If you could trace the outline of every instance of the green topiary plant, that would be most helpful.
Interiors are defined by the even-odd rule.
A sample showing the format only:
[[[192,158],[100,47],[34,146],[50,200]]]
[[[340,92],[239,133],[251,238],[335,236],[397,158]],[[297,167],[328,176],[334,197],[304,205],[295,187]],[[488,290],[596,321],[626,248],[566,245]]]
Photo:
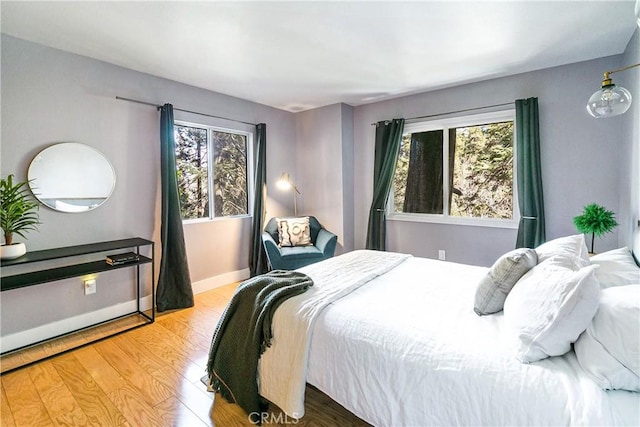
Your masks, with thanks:
[[[574,217],[573,220],[574,224],[579,232],[586,234],[591,233],[591,247],[590,252],[593,253],[594,249],[594,237],[602,235],[612,231],[618,224],[614,217],[614,212],[607,210],[606,208],[595,203],[592,203],[584,207],[583,215]]]
[[[17,234],[25,238],[24,233],[29,230],[35,230],[40,223],[38,210],[39,204],[30,198],[28,187],[28,182],[13,182],[13,175],[9,175],[6,179],[0,179],[0,226],[3,231],[6,245],[13,245],[13,233]]]

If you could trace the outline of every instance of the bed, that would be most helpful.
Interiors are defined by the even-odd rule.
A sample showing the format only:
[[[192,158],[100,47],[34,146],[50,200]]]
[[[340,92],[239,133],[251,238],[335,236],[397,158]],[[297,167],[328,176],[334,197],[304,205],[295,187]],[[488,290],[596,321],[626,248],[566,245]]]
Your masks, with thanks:
[[[523,363],[514,356],[512,335],[506,330],[504,312],[479,317],[473,310],[478,283],[488,274],[488,268],[418,258],[403,254],[369,251],[355,251],[298,270],[314,279],[314,285],[308,292],[285,301],[273,316],[273,344],[259,360],[259,387],[261,395],[278,406],[289,416],[300,419],[304,414],[304,389],[308,382],[370,424],[381,426],[436,425],[640,425],[640,393],[623,390],[604,391],[581,366],[574,351],[530,363]]]

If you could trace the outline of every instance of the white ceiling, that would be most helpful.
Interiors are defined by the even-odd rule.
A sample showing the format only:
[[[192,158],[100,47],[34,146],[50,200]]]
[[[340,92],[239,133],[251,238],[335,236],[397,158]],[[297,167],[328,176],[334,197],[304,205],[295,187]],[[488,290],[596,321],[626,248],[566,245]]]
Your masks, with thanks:
[[[191,2],[184,1],[144,2],[23,2],[2,0],[0,4],[2,32],[20,38],[105,61],[117,65],[290,111],[299,111],[340,102],[357,105],[409,94],[622,53],[635,30],[634,1],[522,1],[328,2]]]

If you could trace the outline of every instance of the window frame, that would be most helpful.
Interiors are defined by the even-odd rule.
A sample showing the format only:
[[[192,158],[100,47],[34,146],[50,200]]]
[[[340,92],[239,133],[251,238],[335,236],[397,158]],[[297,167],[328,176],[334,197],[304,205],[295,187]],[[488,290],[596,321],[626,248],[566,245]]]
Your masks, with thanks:
[[[449,177],[449,135],[448,128],[465,127],[509,121],[513,121],[513,172],[512,183],[513,187],[512,196],[513,215],[511,219],[487,218],[457,217],[449,216],[449,179],[443,179],[443,213],[439,214],[395,212],[393,185],[388,196],[386,215],[388,220],[471,226],[517,229],[520,219],[517,190],[517,163],[516,132],[517,124],[515,118],[515,109],[509,109],[485,113],[430,120],[423,120],[404,124],[403,136],[412,133],[441,130],[443,131],[443,177]]]
[[[174,119],[174,126],[194,127],[207,130],[207,160],[208,164],[207,179],[209,213],[208,217],[186,219],[182,218],[182,224],[191,224],[247,218],[252,218],[253,206],[254,184],[253,179],[254,163],[253,159],[254,151],[254,133],[246,130],[237,129],[183,120]],[[247,214],[214,217],[215,208],[214,203],[214,197],[210,197],[214,194],[214,152],[212,132],[222,132],[240,135],[246,137],[246,159],[247,163],[246,167],[247,195]]]

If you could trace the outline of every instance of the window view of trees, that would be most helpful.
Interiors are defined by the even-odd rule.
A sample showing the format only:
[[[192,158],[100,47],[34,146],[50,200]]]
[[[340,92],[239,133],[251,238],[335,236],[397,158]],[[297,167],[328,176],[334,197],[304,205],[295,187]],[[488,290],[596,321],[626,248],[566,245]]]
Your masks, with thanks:
[[[174,125],[174,135],[176,146],[176,161],[177,177],[180,199],[182,218],[186,219],[209,218],[209,202],[208,158],[207,129],[187,126]]]
[[[396,171],[396,181],[395,186],[398,190],[398,197],[396,201],[396,211],[410,213],[443,214],[443,130],[434,130],[436,131],[418,132],[404,135],[401,148],[400,157]],[[400,169],[399,164],[406,165],[406,169]],[[398,178],[405,175],[404,180]]]
[[[247,163],[247,135],[221,131],[205,126],[201,127],[175,124],[174,129],[176,148],[177,177],[180,196],[182,219],[192,219],[244,215],[248,214]],[[208,161],[212,154],[212,162]],[[209,197],[211,191],[214,198]]]
[[[214,205],[216,217],[248,214],[247,179],[247,138],[243,135],[214,131],[213,135],[214,171],[214,190],[215,198]]]
[[[479,125],[447,128],[433,131],[409,133],[403,136],[393,184],[394,199],[393,204],[394,212],[409,213],[443,214],[457,217],[509,219],[513,218],[513,120]],[[449,173],[448,180],[448,212],[444,212],[444,141],[447,134],[449,156],[447,160]]]
[[[405,194],[408,179],[409,163],[409,157],[411,145],[411,134],[405,134],[402,141],[398,158],[392,187],[393,191],[394,212],[405,212],[404,208]]]
[[[455,149],[453,173],[453,184],[450,211],[451,216],[509,219],[513,218],[513,122],[502,122],[455,129]]]

